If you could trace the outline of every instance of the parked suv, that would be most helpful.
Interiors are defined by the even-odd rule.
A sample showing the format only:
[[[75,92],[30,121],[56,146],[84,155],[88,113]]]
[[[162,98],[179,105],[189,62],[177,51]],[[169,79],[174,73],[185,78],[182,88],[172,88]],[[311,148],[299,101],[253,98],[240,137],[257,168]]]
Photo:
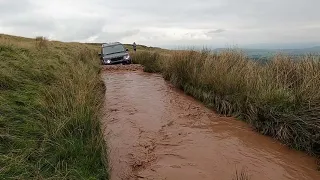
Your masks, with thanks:
[[[120,64],[120,63],[125,64],[131,64],[131,58],[128,52],[128,49],[125,48],[124,45],[119,42],[115,42],[111,43],[103,43],[101,47],[101,53],[99,53],[100,57],[101,60],[103,65]]]

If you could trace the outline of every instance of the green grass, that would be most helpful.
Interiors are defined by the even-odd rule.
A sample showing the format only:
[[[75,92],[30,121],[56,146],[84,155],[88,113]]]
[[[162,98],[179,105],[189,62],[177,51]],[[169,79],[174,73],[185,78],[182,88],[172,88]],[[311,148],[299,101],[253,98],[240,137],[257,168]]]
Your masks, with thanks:
[[[50,42],[40,37],[33,39],[23,38],[4,35],[0,35],[0,165],[0,179],[107,179],[108,175],[104,143],[99,120],[101,115],[100,110],[103,104],[105,87],[100,78],[99,60],[97,54],[99,49],[88,45],[73,43]]]
[[[165,79],[169,81],[177,87],[182,89],[188,94],[200,100],[209,107],[214,108],[217,112],[229,116],[233,116],[243,120],[250,124],[255,130],[265,135],[268,135],[295,149],[305,151],[310,154],[320,156],[320,61],[319,57],[311,56],[306,56],[298,61],[291,60],[286,56],[278,55],[274,57],[264,65],[249,59],[244,53],[235,49],[230,49],[218,54],[212,53],[208,50],[204,50],[200,52],[194,51],[171,51],[171,53],[161,53],[153,51],[147,52],[138,52],[133,56],[134,63],[139,63],[144,65],[144,70],[148,72],[161,72]]]

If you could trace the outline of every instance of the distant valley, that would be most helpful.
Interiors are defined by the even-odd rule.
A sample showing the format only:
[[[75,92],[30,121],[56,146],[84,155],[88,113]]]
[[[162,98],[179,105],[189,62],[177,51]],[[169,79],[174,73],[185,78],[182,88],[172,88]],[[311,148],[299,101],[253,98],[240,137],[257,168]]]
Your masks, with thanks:
[[[285,55],[292,56],[301,56],[309,54],[316,55],[320,55],[320,46],[315,46],[310,48],[292,49],[257,49],[241,48],[239,48],[251,58],[258,59],[260,59],[269,58],[275,55],[280,53]],[[213,51],[215,52],[220,52],[228,49],[226,48],[218,48]]]

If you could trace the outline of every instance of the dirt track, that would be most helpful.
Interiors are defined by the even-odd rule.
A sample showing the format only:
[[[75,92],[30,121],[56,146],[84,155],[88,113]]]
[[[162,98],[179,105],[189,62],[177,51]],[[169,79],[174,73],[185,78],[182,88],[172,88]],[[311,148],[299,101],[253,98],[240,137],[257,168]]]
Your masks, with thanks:
[[[234,176],[236,170],[247,169],[247,174],[254,180],[261,180],[296,179],[303,180],[320,179],[320,172],[317,172],[314,160],[303,153],[290,150],[268,137],[260,135],[252,131],[245,123],[231,118],[221,117],[198,102],[173,87],[162,79],[160,75],[143,73],[140,66],[132,65],[124,66],[105,67],[106,71],[103,77],[107,86],[106,99],[106,115],[104,119],[105,135],[108,143],[111,172],[111,180],[143,179],[148,180],[195,180],[199,179],[208,180],[231,180]]]

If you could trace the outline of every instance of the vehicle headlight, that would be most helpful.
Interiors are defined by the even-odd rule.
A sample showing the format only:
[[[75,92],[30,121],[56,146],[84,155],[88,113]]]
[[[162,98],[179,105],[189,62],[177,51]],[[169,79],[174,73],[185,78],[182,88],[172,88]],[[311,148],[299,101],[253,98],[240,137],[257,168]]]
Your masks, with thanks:
[[[125,57],[124,55],[124,59],[129,59],[130,57],[130,55],[126,55]]]

